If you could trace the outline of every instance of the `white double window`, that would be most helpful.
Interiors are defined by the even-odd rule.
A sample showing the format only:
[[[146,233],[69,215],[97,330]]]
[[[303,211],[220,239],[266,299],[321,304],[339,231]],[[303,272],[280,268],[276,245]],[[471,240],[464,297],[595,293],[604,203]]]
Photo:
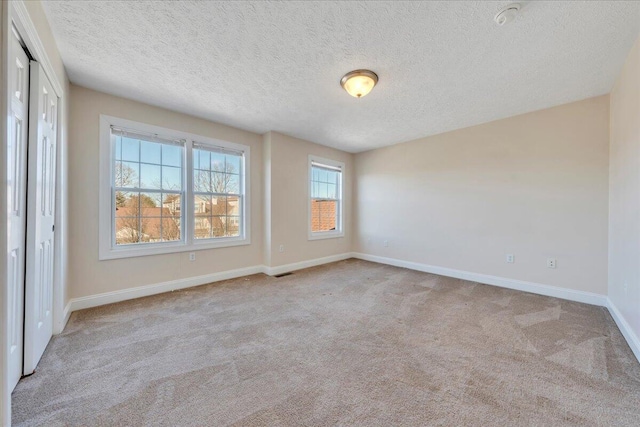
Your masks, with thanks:
[[[248,193],[249,147],[107,116],[101,116],[100,215],[100,259],[108,259],[166,253],[246,244],[250,243],[248,229]]]
[[[344,236],[343,221],[343,173],[345,165],[341,162],[309,156],[309,227],[308,236],[310,240],[338,237]]]

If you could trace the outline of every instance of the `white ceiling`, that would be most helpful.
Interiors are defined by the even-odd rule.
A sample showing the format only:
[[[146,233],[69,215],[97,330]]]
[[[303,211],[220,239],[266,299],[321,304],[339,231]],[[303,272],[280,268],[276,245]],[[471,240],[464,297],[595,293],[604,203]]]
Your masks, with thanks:
[[[44,6],[72,83],[260,133],[272,130],[351,152],[362,151],[608,93],[640,29],[640,3],[612,1],[557,2],[525,2],[517,20],[501,28],[492,21],[496,12],[510,2],[250,2],[44,1]],[[381,80],[373,92],[361,100],[350,97],[338,84],[343,74],[358,67],[374,70]]]

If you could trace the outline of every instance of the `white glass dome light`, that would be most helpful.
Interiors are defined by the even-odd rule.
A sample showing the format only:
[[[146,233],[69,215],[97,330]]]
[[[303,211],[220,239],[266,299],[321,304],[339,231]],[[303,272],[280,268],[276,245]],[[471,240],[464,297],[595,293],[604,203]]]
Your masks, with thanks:
[[[348,73],[341,79],[340,83],[347,93],[354,97],[359,98],[365,96],[370,92],[378,82],[378,78],[377,74],[369,70],[359,69],[361,70],[355,70]]]

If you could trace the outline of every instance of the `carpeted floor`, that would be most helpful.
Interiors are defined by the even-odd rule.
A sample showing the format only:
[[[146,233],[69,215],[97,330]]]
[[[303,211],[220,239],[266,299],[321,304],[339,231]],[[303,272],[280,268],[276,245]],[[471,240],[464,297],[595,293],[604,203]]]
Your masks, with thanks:
[[[582,304],[356,260],[348,260],[277,278],[257,275],[73,313],[65,332],[53,338],[35,374],[20,381],[13,395],[13,420],[16,425],[133,425],[175,426],[264,425],[435,425],[520,426],[593,425],[640,426],[640,366],[605,308]]]

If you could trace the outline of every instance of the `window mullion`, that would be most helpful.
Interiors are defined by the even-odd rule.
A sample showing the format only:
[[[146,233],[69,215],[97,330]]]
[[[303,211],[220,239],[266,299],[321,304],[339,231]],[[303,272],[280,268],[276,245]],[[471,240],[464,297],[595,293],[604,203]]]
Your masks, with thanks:
[[[182,212],[184,212],[183,217],[185,237],[185,241],[189,246],[193,245],[195,238],[195,210],[194,203],[195,203],[193,175],[194,175],[193,148],[194,141],[190,139],[185,142],[185,169],[184,174],[185,184],[183,202],[186,206],[183,207]]]

